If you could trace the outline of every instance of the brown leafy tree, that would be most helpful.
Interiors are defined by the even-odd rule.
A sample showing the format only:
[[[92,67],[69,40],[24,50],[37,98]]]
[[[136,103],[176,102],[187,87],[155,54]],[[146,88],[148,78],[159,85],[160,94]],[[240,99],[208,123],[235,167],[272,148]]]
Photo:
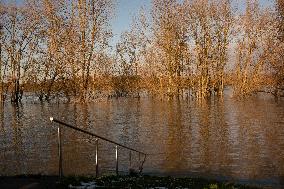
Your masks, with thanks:
[[[86,100],[88,96],[87,95],[89,91],[89,84],[91,71],[91,65],[95,58],[95,54],[105,49],[107,44],[107,39],[111,36],[111,32],[108,28],[108,23],[111,17],[110,16],[113,9],[113,4],[111,0],[97,0],[99,1],[91,0],[78,0],[76,6],[76,16],[75,18],[77,25],[79,37],[79,57],[80,57],[78,61],[81,66],[80,72],[81,74],[81,85],[80,92],[81,100]]]
[[[162,1],[153,1],[152,19],[153,21],[153,31],[155,47],[157,47],[160,54],[160,60],[162,67],[166,74],[167,86],[167,94],[170,96],[179,95],[181,87],[181,79],[183,68],[183,62],[185,58],[184,54],[185,55],[188,49],[187,45],[188,35],[188,29],[186,25],[185,18],[185,12],[184,8],[181,3],[175,0],[166,0]]]
[[[273,94],[276,96],[284,96],[284,1],[282,0],[278,0],[276,1],[277,19],[276,17],[277,23],[277,28],[278,34],[277,32],[278,43],[274,43],[275,45],[276,54],[274,64],[272,64],[272,65],[274,72],[274,90]]]
[[[267,65],[267,63],[273,63],[275,59],[275,48],[274,44],[277,40],[276,35],[275,20],[271,12],[261,10],[257,1],[249,2],[248,0],[245,14],[241,17],[239,25],[240,29],[239,32],[239,36],[237,44],[237,59],[235,71],[236,73],[236,78],[234,84],[234,89],[235,95],[240,96],[244,96],[253,94],[263,89],[267,84],[264,78],[267,74],[271,76],[271,73],[266,73],[264,69]]]
[[[224,88],[224,73],[225,67],[228,61],[228,53],[227,55],[228,48],[232,35],[234,19],[232,9],[231,2],[227,0],[213,1],[204,0],[200,1],[187,1],[188,11],[188,23],[190,27],[190,34],[193,45],[194,57],[196,63],[195,72],[197,88],[196,91],[196,96],[199,98],[203,98],[215,93],[222,95]]]

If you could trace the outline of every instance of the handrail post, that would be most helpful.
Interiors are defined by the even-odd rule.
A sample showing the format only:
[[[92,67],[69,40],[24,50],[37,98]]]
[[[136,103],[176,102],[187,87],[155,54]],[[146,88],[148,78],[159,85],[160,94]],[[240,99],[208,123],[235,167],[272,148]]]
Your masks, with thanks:
[[[96,143],[95,152],[95,159],[96,173],[96,177],[98,177],[98,173],[99,175],[98,170],[98,139],[96,139]]]
[[[58,134],[57,132],[58,136],[58,148],[59,164],[59,171],[58,169],[59,173],[59,179],[61,182],[63,174],[62,163],[62,147],[61,132],[61,127],[59,124],[58,129]]]
[[[116,175],[118,175],[118,146],[116,144]]]

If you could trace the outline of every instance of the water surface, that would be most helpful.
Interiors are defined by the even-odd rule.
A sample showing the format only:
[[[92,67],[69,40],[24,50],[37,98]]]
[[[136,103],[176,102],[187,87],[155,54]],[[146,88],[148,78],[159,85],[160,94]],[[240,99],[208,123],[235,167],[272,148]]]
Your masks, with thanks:
[[[143,172],[160,175],[197,176],[225,179],[240,182],[284,187],[284,100],[275,101],[271,98],[255,97],[246,100],[238,101],[227,96],[223,99],[214,99],[200,103],[185,100],[163,101],[151,98],[131,99],[125,98],[105,100],[90,103],[86,105],[72,103],[66,104],[43,104],[27,101],[18,107],[6,103],[0,114],[0,175],[41,174],[56,175],[58,170],[57,143],[57,125],[48,121],[51,116],[84,129],[150,154],[145,162]],[[95,174],[95,143],[93,138],[65,128],[63,132],[64,141],[63,148],[63,167],[65,175],[78,174]],[[101,141],[99,147],[99,167],[101,175],[115,170],[115,146]],[[119,148],[119,170],[123,172],[127,171],[129,167],[129,151]],[[132,168],[138,168],[139,162],[138,154],[132,154]]]

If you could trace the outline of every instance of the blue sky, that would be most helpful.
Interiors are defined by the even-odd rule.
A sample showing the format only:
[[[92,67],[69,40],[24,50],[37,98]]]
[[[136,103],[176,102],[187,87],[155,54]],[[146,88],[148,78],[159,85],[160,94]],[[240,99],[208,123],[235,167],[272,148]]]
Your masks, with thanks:
[[[146,8],[150,9],[151,4],[151,0],[117,0],[116,13],[113,19],[111,24],[112,26],[114,37],[113,41],[117,41],[119,38],[120,34],[124,31],[128,29],[132,22],[132,17],[137,14],[142,6],[143,6]]]

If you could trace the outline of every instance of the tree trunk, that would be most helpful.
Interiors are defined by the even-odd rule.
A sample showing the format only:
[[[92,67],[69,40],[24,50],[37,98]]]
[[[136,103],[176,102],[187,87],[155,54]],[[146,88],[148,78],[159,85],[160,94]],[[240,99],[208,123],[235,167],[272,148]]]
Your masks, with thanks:
[[[3,96],[3,86],[4,88],[3,83],[2,68],[2,41],[0,44],[0,102],[3,102],[4,101]],[[1,29],[0,31],[0,36],[1,34]]]

